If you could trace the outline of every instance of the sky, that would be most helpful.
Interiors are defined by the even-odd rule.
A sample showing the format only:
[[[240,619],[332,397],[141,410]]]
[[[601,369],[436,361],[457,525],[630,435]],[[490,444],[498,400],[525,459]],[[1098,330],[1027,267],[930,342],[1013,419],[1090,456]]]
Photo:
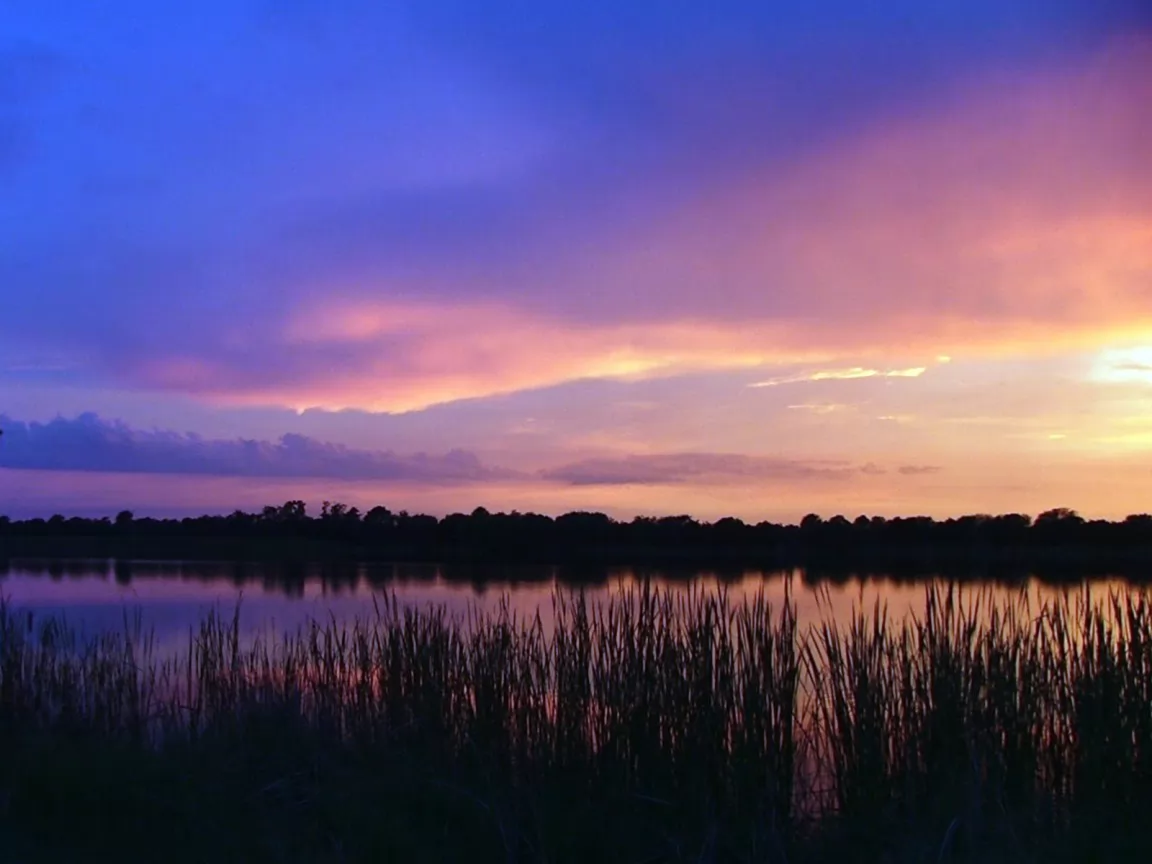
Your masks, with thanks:
[[[620,517],[672,513],[795,521],[806,513],[955,515],[1071,507],[1093,517],[1152,510],[1152,4],[1144,0],[706,0],[633,0],[629,4],[538,0],[106,0],[6,0],[0,9],[0,511],[14,515],[223,512],[297,498],[422,511],[599,509]]]

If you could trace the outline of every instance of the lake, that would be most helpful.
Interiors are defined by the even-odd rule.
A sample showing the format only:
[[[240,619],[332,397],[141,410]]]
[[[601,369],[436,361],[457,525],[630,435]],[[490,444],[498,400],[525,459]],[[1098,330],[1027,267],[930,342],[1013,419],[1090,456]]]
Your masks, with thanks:
[[[344,624],[373,616],[375,600],[393,594],[401,605],[424,607],[435,604],[463,616],[470,608],[489,609],[506,600],[519,615],[540,614],[546,629],[551,621],[553,592],[584,592],[592,600],[649,581],[672,592],[725,589],[732,600],[762,590],[777,607],[790,593],[801,625],[831,617],[843,621],[862,605],[870,610],[877,601],[887,604],[890,617],[897,618],[922,610],[926,588],[943,580],[895,578],[874,574],[819,578],[799,568],[785,571],[670,571],[612,568],[573,572],[558,568],[471,568],[369,563],[285,564],[281,563],[76,560],[13,560],[0,568],[0,594],[14,607],[40,616],[60,615],[85,633],[121,629],[137,615],[154,634],[161,654],[187,647],[188,631],[212,610],[230,615],[239,607],[241,632],[247,637],[271,631],[292,632],[312,620]],[[1095,579],[1083,586],[1052,585],[1031,578],[1015,583],[965,583],[965,592],[985,591],[1005,599],[1024,594],[1033,602],[1086,590],[1094,599],[1127,589],[1129,583],[1121,577]]]
[[[886,860],[937,860],[959,812],[989,819],[989,830],[965,828],[965,843],[1008,844],[1003,855],[978,860],[1088,860],[1112,838],[1149,840],[1136,830],[1152,806],[1152,610],[1146,588],[1115,577],[1063,588],[1037,579],[965,583],[964,596],[983,605],[971,616],[940,595],[941,580],[795,571],[696,572],[225,562],[23,560],[0,567],[0,591],[16,610],[63,618],[87,635],[120,630],[136,616],[153,634],[150,648],[133,639],[108,638],[78,656],[53,627],[29,637],[19,617],[8,615],[0,660],[0,722],[21,767],[0,778],[14,792],[13,823],[24,824],[46,811],[43,790],[62,788],[89,822],[133,838],[142,826],[171,825],[174,800],[186,800],[205,827],[171,836],[217,836],[219,824],[274,825],[274,840],[299,844],[295,832],[330,831],[313,813],[338,814],[342,839],[369,847],[401,837],[397,861],[423,857],[431,836],[492,843],[496,861],[503,843],[484,800],[502,800],[529,825],[559,825],[565,843],[594,823],[644,841],[627,860],[641,860],[676,830],[689,830],[692,850],[717,831],[711,812],[731,814],[725,828],[745,848],[758,848],[768,807],[783,845],[819,850],[789,860],[856,860],[850,852],[824,856],[826,842],[905,844],[913,852]],[[725,590],[725,602],[616,602],[588,617],[574,611],[552,618],[556,593],[585,591],[595,603],[648,582],[674,595]],[[502,614],[459,629],[439,615],[372,618],[382,596],[408,608],[439,607],[459,615],[507,604],[518,616],[540,616],[541,629],[509,629]],[[933,611],[889,640],[870,626],[807,630],[805,624],[849,620],[853,610],[883,602],[895,621],[924,610],[930,595]],[[229,617],[238,605],[243,651],[235,651],[229,626],[206,628],[190,646],[190,631],[212,610]],[[1038,604],[1068,596],[1103,600],[1119,593],[1116,609],[1056,602],[1042,618]],[[793,609],[796,619],[739,602],[750,594]],[[311,622],[323,625],[297,639],[260,641]],[[1123,841],[1107,860],[1149,860]],[[58,823],[41,821],[43,837]]]

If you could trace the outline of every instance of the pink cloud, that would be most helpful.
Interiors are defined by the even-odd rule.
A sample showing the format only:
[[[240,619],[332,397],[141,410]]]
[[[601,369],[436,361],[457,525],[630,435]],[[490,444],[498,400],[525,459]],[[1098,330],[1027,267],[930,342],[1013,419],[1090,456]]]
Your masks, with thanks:
[[[1075,69],[1006,70],[957,87],[928,112],[884,122],[792,165],[768,167],[616,237],[573,237],[568,253],[515,274],[514,300],[448,301],[380,299],[422,296],[421,284],[380,285],[375,294],[326,286],[323,297],[299,306],[269,345],[259,375],[245,376],[227,360],[173,356],[129,372],[141,383],[235,403],[400,411],[590,378],[634,378],[801,363],[874,369],[919,370],[939,354],[1038,354],[1144,337],[1152,326],[1152,41],[1123,41]],[[485,297],[484,283],[468,295]]]
[[[908,345],[994,349],[1039,341],[1092,342],[1111,332],[1130,333],[1152,322],[1148,275],[1152,270],[1152,41],[1123,42],[1079,69],[1003,74],[967,84],[929,114],[881,124],[859,138],[834,146],[786,172],[768,171],[701,202],[672,225],[657,226],[640,242],[619,251],[616,263],[667,309],[713,309],[717,317],[740,318],[746,327],[763,320],[789,321],[800,339],[843,345],[847,351],[884,347],[893,353]]]
[[[289,323],[283,335],[282,348],[307,356],[310,352],[339,351],[343,362],[338,366],[317,363],[294,367],[292,378],[271,378],[252,386],[238,383],[227,365],[189,357],[149,364],[139,373],[146,384],[207,395],[224,403],[284,405],[299,409],[320,408],[335,410],[352,407],[381,411],[406,411],[461,399],[497,395],[585,378],[641,378],[717,369],[755,368],[767,363],[790,363],[820,360],[828,352],[781,346],[778,339],[766,339],[765,328],[742,333],[708,320],[582,325],[493,303],[430,304],[426,303],[345,301],[337,299],[306,306]]]

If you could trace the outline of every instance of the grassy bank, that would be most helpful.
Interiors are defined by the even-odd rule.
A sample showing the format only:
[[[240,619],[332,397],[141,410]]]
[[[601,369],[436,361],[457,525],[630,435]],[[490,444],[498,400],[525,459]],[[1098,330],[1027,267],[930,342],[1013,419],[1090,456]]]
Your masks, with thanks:
[[[0,610],[0,839],[14,861],[414,861],[523,862],[1090,861],[1143,860],[1152,850],[1152,615],[1144,594],[1126,593],[1098,606],[1076,598],[1038,608],[931,590],[924,616],[889,623],[881,609],[867,610],[849,624],[799,628],[791,605],[774,610],[761,598],[731,602],[722,594],[672,594],[640,589],[599,606],[557,597],[555,630],[505,611],[463,619],[383,603],[372,620],[345,631],[321,624],[281,640],[242,646],[235,619],[207,618],[179,659],[158,662],[138,626],[85,643],[59,621],[33,622],[13,608]]]

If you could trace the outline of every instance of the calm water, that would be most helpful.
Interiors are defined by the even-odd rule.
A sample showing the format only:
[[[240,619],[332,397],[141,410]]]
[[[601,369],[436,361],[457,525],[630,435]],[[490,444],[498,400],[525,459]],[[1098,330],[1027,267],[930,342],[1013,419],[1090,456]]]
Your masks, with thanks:
[[[886,603],[892,617],[921,610],[927,581],[897,581],[880,576],[813,582],[803,571],[683,572],[639,571],[623,568],[573,574],[554,569],[507,568],[480,572],[423,565],[264,565],[248,563],[67,561],[16,561],[0,572],[0,594],[14,607],[40,615],[59,614],[87,633],[124,627],[126,620],[140,614],[145,626],[154,631],[162,653],[186,646],[189,630],[213,609],[230,615],[239,607],[242,631],[249,636],[271,630],[292,631],[313,619],[342,622],[372,616],[374,600],[393,593],[401,604],[416,606],[438,605],[464,615],[471,607],[491,608],[506,599],[519,614],[541,616],[549,624],[554,591],[584,591],[590,598],[603,597],[648,579],[673,591],[723,586],[733,599],[762,589],[777,606],[790,590],[802,624],[831,616],[842,620],[863,603],[869,610],[877,599]],[[1024,591],[1033,601],[1082,588],[1051,586],[1031,580],[1016,586],[983,586],[995,595],[1011,598]],[[1087,590],[1096,598],[1126,587],[1123,579],[1093,581]]]

